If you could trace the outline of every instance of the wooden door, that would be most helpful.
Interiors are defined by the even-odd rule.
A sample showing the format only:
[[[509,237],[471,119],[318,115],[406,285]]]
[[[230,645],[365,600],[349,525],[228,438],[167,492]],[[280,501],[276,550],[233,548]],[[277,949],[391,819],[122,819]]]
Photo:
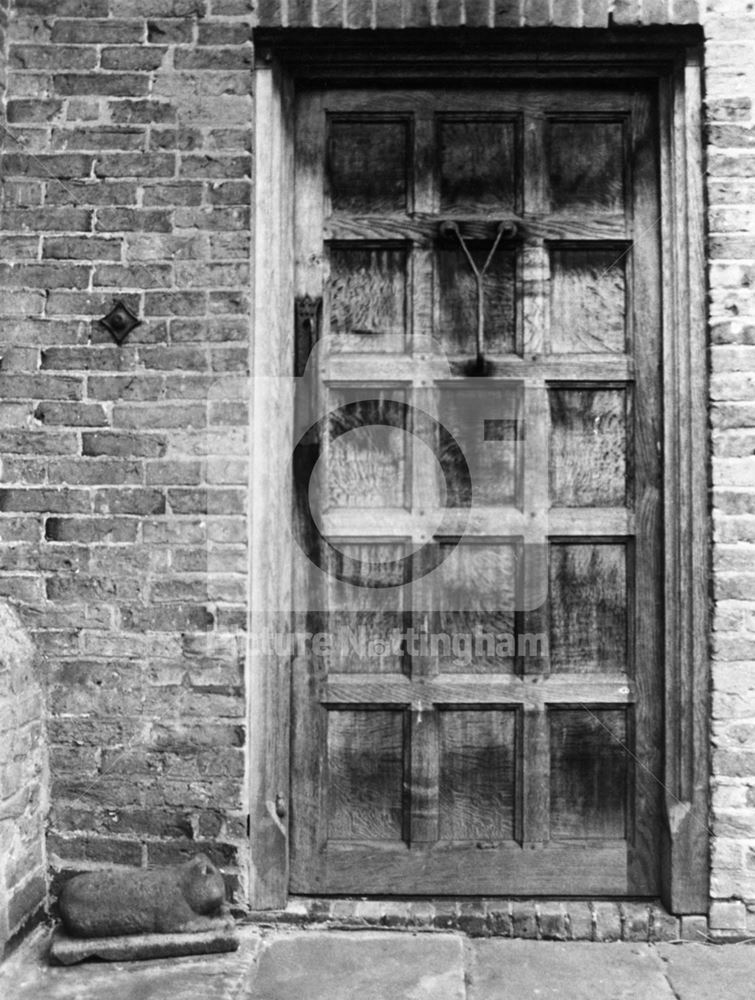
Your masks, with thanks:
[[[660,502],[658,151],[653,97],[640,86],[548,86],[518,82],[510,87],[310,90],[297,97],[295,216],[299,438],[295,459],[299,557],[294,573],[303,639],[292,668],[291,888],[293,892],[325,894],[657,894],[661,757]]]

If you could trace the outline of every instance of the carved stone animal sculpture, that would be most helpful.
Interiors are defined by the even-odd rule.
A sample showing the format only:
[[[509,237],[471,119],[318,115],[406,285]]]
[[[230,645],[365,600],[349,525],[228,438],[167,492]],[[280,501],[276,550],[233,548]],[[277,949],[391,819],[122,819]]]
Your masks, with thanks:
[[[71,936],[90,938],[150,933],[186,933],[234,926],[225,898],[225,888],[221,873],[205,855],[201,854],[182,865],[150,870],[145,869],[91,872],[75,876],[64,885],[59,901],[64,927]]]

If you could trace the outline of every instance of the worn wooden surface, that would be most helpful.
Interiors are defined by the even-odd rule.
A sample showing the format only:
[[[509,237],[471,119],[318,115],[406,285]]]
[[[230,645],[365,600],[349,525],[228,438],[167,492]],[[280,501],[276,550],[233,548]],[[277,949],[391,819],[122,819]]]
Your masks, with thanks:
[[[303,579],[299,589],[302,602],[326,596],[317,620],[324,628],[359,625],[370,640],[407,623],[435,647],[301,657],[294,682],[294,773],[292,887],[299,892],[596,892],[658,892],[658,792],[646,780],[660,742],[657,575],[658,456],[649,446],[660,420],[658,237],[648,217],[657,195],[652,99],[629,90],[532,87],[494,90],[315,90],[300,99],[297,294],[325,294],[319,375],[324,413],[366,394],[375,400],[332,416],[317,471],[323,530],[337,548],[363,561],[362,588]],[[478,270],[488,258],[497,219],[514,219],[518,234],[494,253],[483,281],[484,348],[488,377],[473,384],[464,374],[476,348],[477,286],[463,247],[438,231],[442,218],[459,220]],[[439,569],[401,589],[400,554],[432,545],[446,557]],[[463,643],[486,631],[503,638],[498,646]],[[452,440],[433,429],[443,424],[461,446],[470,478]],[[397,422],[391,400],[411,406]],[[430,564],[429,548],[414,566]]]

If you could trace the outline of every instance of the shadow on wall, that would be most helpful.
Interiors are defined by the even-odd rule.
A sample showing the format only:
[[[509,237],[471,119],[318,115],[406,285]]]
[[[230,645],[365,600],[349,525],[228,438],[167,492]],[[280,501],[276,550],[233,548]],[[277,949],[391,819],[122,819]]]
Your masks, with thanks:
[[[44,914],[47,896],[46,857],[44,838],[48,798],[47,786],[48,758],[43,694],[35,668],[34,645],[16,613],[10,605],[0,601],[0,953],[3,957]]]

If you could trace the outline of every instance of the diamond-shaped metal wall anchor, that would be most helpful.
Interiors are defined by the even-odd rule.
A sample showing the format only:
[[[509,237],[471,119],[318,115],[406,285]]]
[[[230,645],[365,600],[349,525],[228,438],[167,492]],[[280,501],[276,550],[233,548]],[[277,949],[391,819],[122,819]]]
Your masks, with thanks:
[[[99,321],[108,330],[115,341],[120,345],[135,327],[141,322],[122,301],[118,300],[108,314]]]

